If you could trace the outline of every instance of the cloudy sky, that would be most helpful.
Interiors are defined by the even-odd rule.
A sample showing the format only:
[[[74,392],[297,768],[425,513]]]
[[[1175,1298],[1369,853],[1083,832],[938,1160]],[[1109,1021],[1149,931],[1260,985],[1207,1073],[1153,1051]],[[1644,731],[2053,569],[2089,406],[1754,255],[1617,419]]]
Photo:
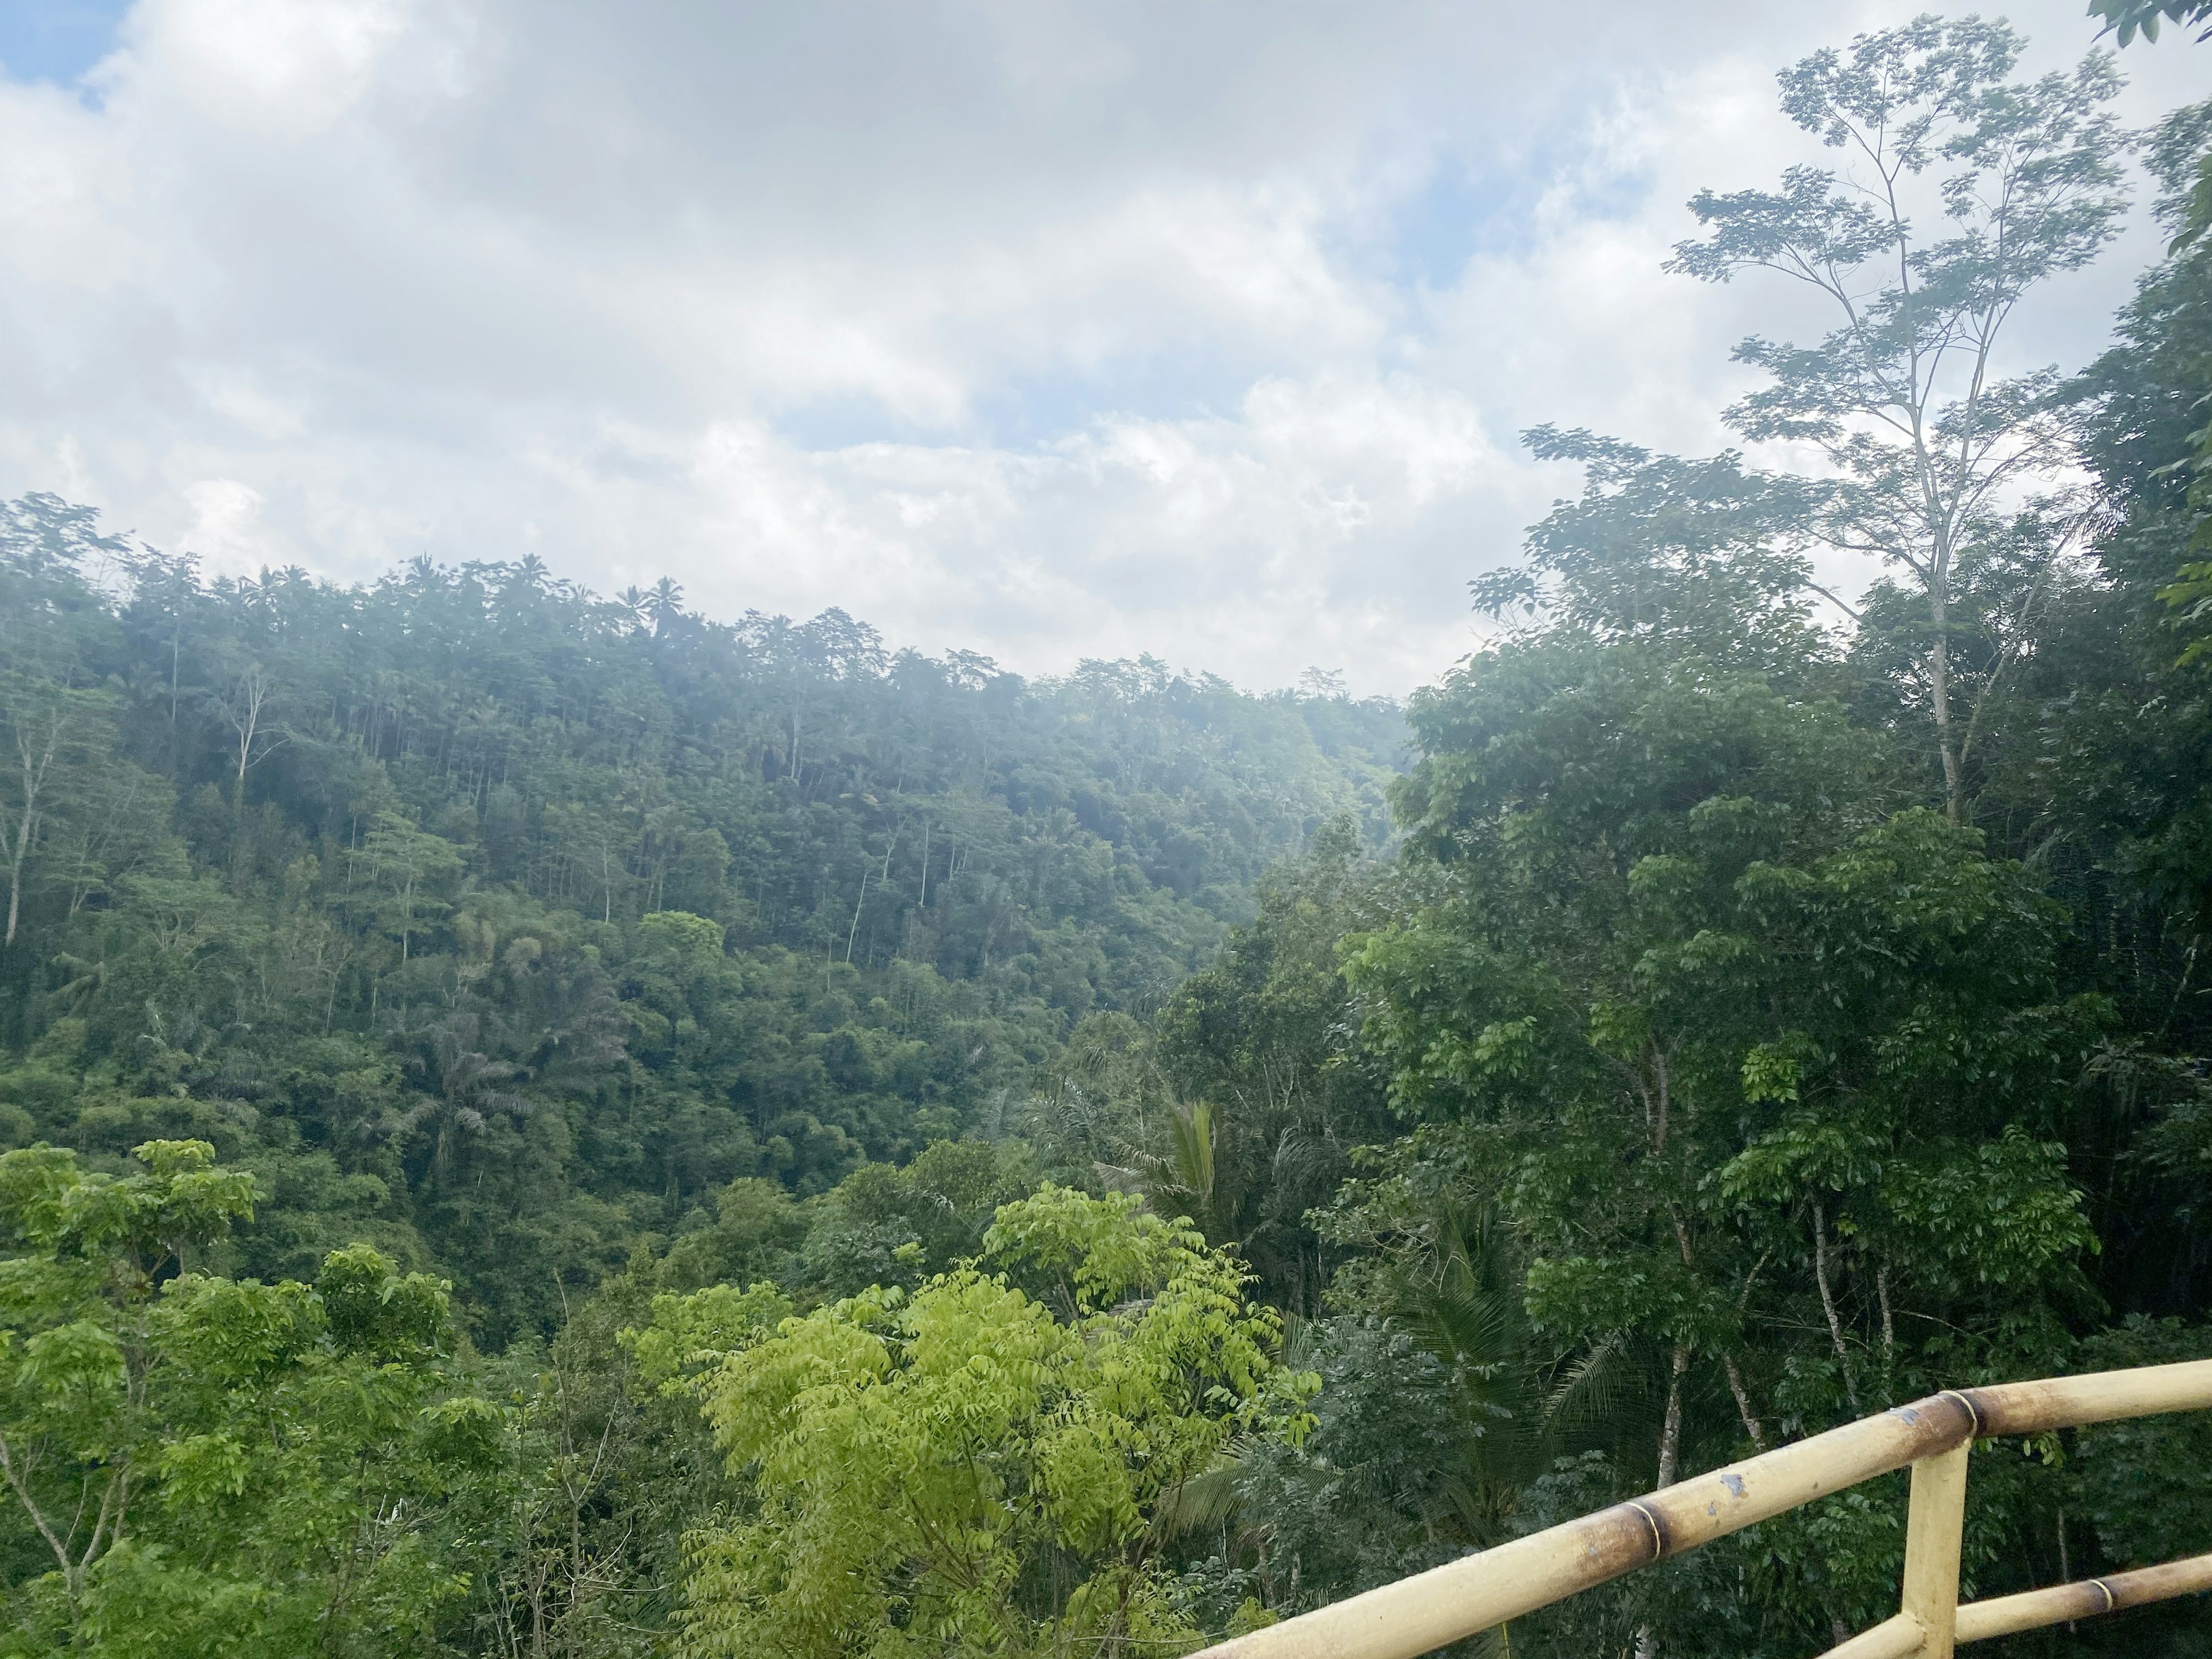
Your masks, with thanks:
[[[1744,383],[1727,348],[1751,327],[1787,332],[1791,301],[1759,281],[1708,289],[1659,270],[1698,186],[1747,187],[1819,154],[1773,108],[1773,71],[1811,49],[1910,15],[1911,4],[1351,3],[1244,0],[726,4],[666,0],[0,0],[0,495],[52,489],[221,573],[288,563],[356,580],[422,550],[447,562],[532,552],[603,592],[672,574],[708,615],[844,606],[902,645],[975,647],[1031,673],[1146,650],[1261,688],[1336,668],[1356,691],[1402,693],[1470,648],[1467,578],[1514,555],[1520,529],[1576,479],[1522,453],[1516,433],[1549,420],[1692,452],[1726,442],[1716,413]],[[2014,337],[2018,364],[2082,362],[2156,244],[2141,223],[2099,265],[2043,295]],[[2145,122],[2212,87],[2212,51],[2169,33],[2125,52],[2127,118]],[[2078,57],[2094,36],[2077,0],[2013,6],[2039,70]]]

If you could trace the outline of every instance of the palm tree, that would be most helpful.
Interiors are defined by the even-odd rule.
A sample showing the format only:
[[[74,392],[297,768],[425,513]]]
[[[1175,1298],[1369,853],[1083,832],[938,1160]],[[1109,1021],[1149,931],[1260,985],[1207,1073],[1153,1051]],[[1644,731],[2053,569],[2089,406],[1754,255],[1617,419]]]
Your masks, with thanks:
[[[1437,1211],[1407,1250],[1384,1266],[1377,1284],[1379,1310],[1449,1369],[1464,1401],[1461,1466],[1446,1488],[1456,1524],[1473,1542],[1499,1537],[1521,1486],[1543,1470],[1554,1443],[1552,1404],[1543,1386],[1544,1362],[1522,1303],[1520,1264],[1510,1231],[1489,1208],[1447,1202]]]
[[[459,1008],[424,1030],[425,1048],[410,1063],[411,1069],[432,1080],[438,1091],[437,1128],[431,1164],[434,1178],[442,1180],[450,1170],[452,1147],[457,1133],[479,1133],[493,1112],[523,1117],[531,1107],[526,1098],[503,1087],[522,1074],[520,1066],[493,1059],[481,1049],[481,1022],[474,1011]]]

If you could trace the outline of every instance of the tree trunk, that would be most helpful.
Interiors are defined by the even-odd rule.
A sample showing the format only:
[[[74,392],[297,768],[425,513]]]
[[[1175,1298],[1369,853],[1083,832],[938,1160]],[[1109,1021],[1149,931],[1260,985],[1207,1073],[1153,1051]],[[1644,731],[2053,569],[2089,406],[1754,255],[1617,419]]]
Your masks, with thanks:
[[[864,862],[860,885],[854,917],[849,930],[845,961],[849,964],[852,960],[858,927],[865,902],[866,891],[871,872],[870,866]]]
[[[1755,1451],[1763,1453],[1769,1449],[1762,1423],[1755,1413],[1735,1356],[1730,1354],[1723,1357],[1723,1369],[1743,1425]]]
[[[1862,1412],[1848,1348],[1842,1334],[1829,1276],[1827,1244],[1823,1207],[1817,1202],[1814,1205],[1816,1279],[1833,1348],[1841,1369],[1847,1397],[1855,1417]]]
[[[1894,1359],[1894,1321],[1889,1290],[1890,1268],[1885,1264],[1878,1272],[1876,1278],[1877,1294],[1881,1312],[1883,1352],[1882,1364],[1882,1386],[1883,1403],[1887,1406],[1893,1398],[1893,1379]]]
[[[18,928],[22,868],[27,854],[31,817],[27,806],[20,822],[11,863],[9,896],[4,939],[0,939],[0,947],[11,946]]]
[[[1962,771],[1951,713],[1948,643],[1948,557],[1939,550],[1929,576],[1929,608],[1933,635],[1930,663],[1931,698],[1945,787],[1947,817],[1954,824],[1962,822]]]
[[[62,715],[57,712],[47,731],[43,749],[35,753],[30,742],[20,724],[15,732],[24,797],[15,828],[15,844],[11,854],[9,910],[4,939],[0,939],[0,948],[11,946],[18,929],[22,878],[40,816],[40,803],[45,779],[61,745]]]
[[[1688,1366],[1690,1348],[1679,1340],[1672,1346],[1669,1381],[1658,1452],[1657,1489],[1663,1489],[1675,1483],[1678,1477],[1683,1402],[1683,1380]],[[1656,1659],[1656,1635],[1647,1624],[1638,1628],[1635,1641],[1636,1659]]]
[[[1662,1490],[1675,1483],[1678,1474],[1681,1431],[1683,1381],[1689,1363],[1690,1349],[1686,1344],[1678,1340],[1673,1345],[1668,1387],[1660,1441],[1656,1487]]]

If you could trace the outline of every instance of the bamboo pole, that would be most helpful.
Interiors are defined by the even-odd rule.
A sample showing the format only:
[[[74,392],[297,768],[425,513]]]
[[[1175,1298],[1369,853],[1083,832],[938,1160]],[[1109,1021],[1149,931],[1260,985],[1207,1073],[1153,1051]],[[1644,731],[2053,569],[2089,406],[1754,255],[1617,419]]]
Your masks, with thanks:
[[[2103,1577],[1962,1605],[1957,1614],[1957,1640],[1963,1644],[2073,1620],[2087,1618],[2212,1589],[2212,1553]]]
[[[1943,1393],[1823,1433],[1533,1535],[1473,1555],[1204,1650],[1195,1659],[1409,1659],[1860,1482],[1951,1450],[1974,1438],[2029,1433],[2083,1423],[2212,1407],[2212,1359],[2124,1371]],[[1863,1659],[1890,1650],[1866,1649]]]
[[[2212,1407],[2212,1359],[1960,1390],[1960,1395],[1973,1409],[1978,1419],[1977,1438],[2019,1436],[2094,1423]]]
[[[1912,1468],[1902,1595],[1902,1614],[1917,1626],[1922,1638],[1916,1650],[1923,1659],[1953,1659],[1967,1468],[1972,1442],[1967,1441],[1942,1454],[1917,1462]]]
[[[1688,1477],[1667,1489],[1382,1587],[1204,1650],[1200,1659],[1408,1659],[1546,1606],[1662,1559],[1965,1443],[1973,1433],[1975,1417],[1960,1395],[1944,1394],[1905,1406],[1711,1473]]]
[[[1908,1659],[1919,1652],[1924,1634],[1917,1620],[1902,1612],[1829,1650],[1823,1659]]]
[[[1960,1645],[2212,1589],[2212,1553],[2094,1579],[1958,1606],[1955,1619],[1955,1642]],[[1829,1650],[1823,1659],[1912,1659],[1921,1652],[1923,1632],[1918,1620],[1903,1612]]]

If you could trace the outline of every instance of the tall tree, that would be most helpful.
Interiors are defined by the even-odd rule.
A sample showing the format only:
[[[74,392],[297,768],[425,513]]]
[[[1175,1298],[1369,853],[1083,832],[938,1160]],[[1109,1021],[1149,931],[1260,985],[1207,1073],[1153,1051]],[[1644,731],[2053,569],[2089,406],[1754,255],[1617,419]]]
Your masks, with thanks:
[[[2108,106],[2121,84],[2108,57],[2092,53],[2072,73],[2013,81],[2022,42],[2002,22],[1926,17],[1810,56],[1781,75],[1782,108],[1798,126],[1850,156],[1844,171],[1801,165],[1785,169],[1778,189],[1699,193],[1690,204],[1709,234],[1679,245],[1668,268],[1716,283],[1752,268],[1779,272],[1809,286],[1832,306],[1838,325],[1813,345],[1749,337],[1735,355],[1771,378],[1729,412],[1747,438],[1812,442],[1840,475],[1820,521],[1834,546],[1878,556],[1908,572],[1926,608],[1921,679],[1949,815],[1960,821],[1968,789],[1952,658],[1955,568],[1962,553],[2039,495],[2046,561],[2062,556],[2080,520],[2058,483],[2071,451],[2066,423],[2052,404],[2057,370],[2002,376],[1997,349],[2022,300],[2049,278],[2087,264],[2114,234],[2126,201],[2120,162],[2129,140]]]

